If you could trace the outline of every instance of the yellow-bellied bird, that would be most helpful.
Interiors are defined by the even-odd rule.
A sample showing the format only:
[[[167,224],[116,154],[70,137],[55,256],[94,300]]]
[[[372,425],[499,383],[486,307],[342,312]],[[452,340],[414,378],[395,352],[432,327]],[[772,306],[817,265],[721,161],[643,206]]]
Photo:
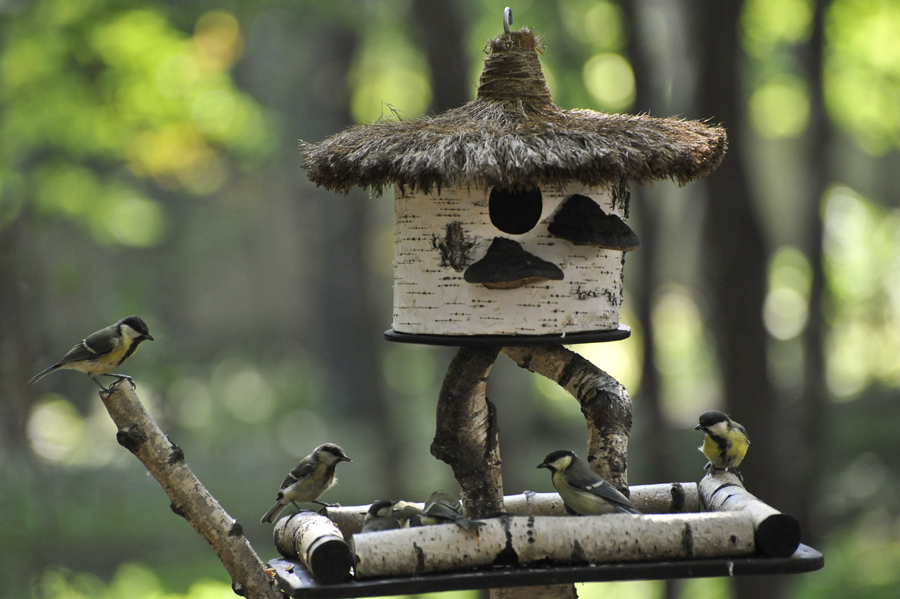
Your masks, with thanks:
[[[571,450],[557,450],[547,455],[538,468],[546,468],[550,470],[552,483],[562,499],[568,511],[575,514],[590,515],[617,513],[642,514],[639,510],[617,489],[593,471],[588,464],[576,456]]]
[[[317,500],[322,494],[336,483],[335,470],[337,463],[344,461],[352,461],[344,452],[342,448],[333,443],[326,443],[319,446],[310,454],[302,459],[298,465],[288,474],[282,483],[276,499],[276,504],[261,518],[261,523],[273,522],[288,504],[292,504],[300,511],[299,503],[317,503],[327,507],[328,505]]]
[[[743,480],[741,475],[737,468],[745,457],[750,444],[750,440],[744,427],[731,419],[725,414],[719,411],[713,410],[706,412],[699,417],[699,423],[694,430],[703,430],[706,434],[702,445],[699,449],[709,460],[706,466],[706,470],[730,470]]]
[[[25,385],[33,384],[50,373],[63,369],[77,370],[85,373],[105,391],[110,391],[94,377],[101,375],[119,379],[114,384],[127,379],[134,389],[132,378],[127,375],[111,373],[135,352],[141,342],[145,340],[153,340],[145,323],[139,316],[129,316],[110,326],[93,333],[76,345],[58,362],[34,376]]]

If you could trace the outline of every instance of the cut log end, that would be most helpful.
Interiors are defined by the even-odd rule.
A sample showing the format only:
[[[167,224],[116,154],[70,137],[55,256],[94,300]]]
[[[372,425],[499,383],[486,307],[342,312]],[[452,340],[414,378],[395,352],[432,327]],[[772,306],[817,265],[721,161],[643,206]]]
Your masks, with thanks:
[[[792,516],[782,513],[768,516],[757,525],[755,536],[756,545],[759,550],[772,557],[784,558],[792,556],[798,548],[801,538],[801,528],[798,520]]]
[[[335,584],[345,582],[352,578],[353,556],[349,544],[342,538],[335,536],[317,538],[310,546],[308,550],[308,563],[311,571],[315,573],[316,578],[324,584]]]

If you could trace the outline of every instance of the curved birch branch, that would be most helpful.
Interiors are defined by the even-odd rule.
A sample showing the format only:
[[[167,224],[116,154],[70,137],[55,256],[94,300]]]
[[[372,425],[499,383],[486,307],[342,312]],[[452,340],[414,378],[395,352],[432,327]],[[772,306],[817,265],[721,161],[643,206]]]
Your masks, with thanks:
[[[210,545],[219,557],[232,579],[232,588],[237,595],[258,599],[281,597],[272,579],[265,571],[265,566],[244,535],[240,524],[225,511],[200,482],[186,464],[183,451],[160,430],[129,385],[115,387],[111,392],[101,391],[100,396],[109,414],[118,428],[117,441],[137,457],[163,488],[171,500],[171,509],[186,520]]]
[[[503,508],[503,499],[499,437],[495,406],[486,398],[485,391],[488,376],[500,350],[496,347],[476,347],[462,346],[449,366],[438,398],[436,434],[431,447],[432,455],[450,465],[460,486],[462,503],[467,517],[477,518],[500,513]]]
[[[587,421],[588,437],[588,462],[594,471],[607,480],[627,496],[628,492],[627,475],[627,445],[632,424],[632,407],[630,397],[625,387],[608,374],[578,354],[562,346],[535,346],[531,347],[503,347],[502,352],[519,366],[546,377],[554,381],[576,398]]]

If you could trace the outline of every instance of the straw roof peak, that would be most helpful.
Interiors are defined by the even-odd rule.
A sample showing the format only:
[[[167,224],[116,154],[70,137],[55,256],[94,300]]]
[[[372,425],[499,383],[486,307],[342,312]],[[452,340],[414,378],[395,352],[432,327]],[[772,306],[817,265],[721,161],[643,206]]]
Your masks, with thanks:
[[[612,185],[627,181],[643,183],[668,177],[682,184],[712,173],[721,163],[728,144],[723,128],[695,121],[653,118],[646,115],[608,114],[587,109],[564,110],[554,104],[537,55],[542,42],[529,28],[507,32],[489,41],[476,99],[440,114],[407,121],[384,121],[351,127],[317,144],[300,143],[308,176],[313,183],[344,194],[357,185],[381,193],[383,187],[391,184],[421,190],[454,186],[504,187],[517,190],[573,182],[589,185]]]

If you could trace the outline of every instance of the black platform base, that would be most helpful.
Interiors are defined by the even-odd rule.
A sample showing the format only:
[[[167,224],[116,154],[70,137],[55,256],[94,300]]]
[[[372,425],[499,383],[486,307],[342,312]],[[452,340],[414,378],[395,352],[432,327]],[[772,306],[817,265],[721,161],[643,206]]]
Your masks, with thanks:
[[[282,591],[291,598],[302,599],[368,597],[439,592],[458,590],[565,584],[580,582],[597,582],[774,574],[794,574],[814,571],[824,567],[824,556],[817,551],[801,544],[793,556],[786,558],[754,557],[727,559],[706,559],[645,563],[647,562],[590,565],[575,567],[516,567],[399,578],[366,580],[330,585],[317,584],[301,564],[281,558],[271,560],[268,565],[275,570],[275,577]]]
[[[631,328],[624,324],[619,324],[617,329],[576,333],[564,335],[433,335],[400,333],[390,329],[383,334],[387,340],[395,342],[431,345],[452,346],[497,346],[501,347],[551,345],[566,345],[618,341],[628,338],[631,334]]]

